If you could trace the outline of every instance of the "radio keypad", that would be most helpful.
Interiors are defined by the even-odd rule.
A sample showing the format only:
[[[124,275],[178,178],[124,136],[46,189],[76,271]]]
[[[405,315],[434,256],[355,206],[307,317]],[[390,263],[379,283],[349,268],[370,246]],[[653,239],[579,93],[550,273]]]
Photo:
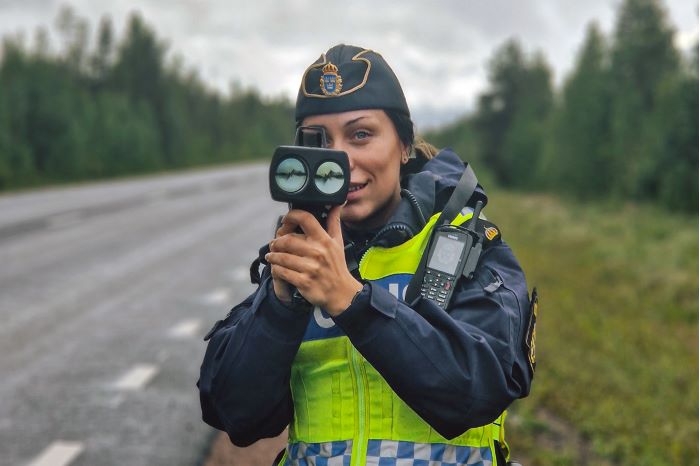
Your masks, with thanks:
[[[452,282],[455,278],[453,275],[428,269],[426,270],[423,284],[421,288],[421,295],[438,303],[438,305],[444,309],[447,307],[451,293],[451,288]]]

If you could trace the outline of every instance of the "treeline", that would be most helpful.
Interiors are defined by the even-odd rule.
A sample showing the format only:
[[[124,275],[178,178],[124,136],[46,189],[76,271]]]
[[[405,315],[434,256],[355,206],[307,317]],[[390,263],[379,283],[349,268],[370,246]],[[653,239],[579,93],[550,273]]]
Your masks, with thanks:
[[[271,154],[275,145],[292,139],[293,108],[286,99],[262,99],[255,90],[235,88],[227,99],[207,88],[194,72],[185,69],[181,59],[166,60],[167,47],[139,15],[131,15],[122,40],[116,40],[112,22],[105,16],[99,25],[94,46],[90,46],[89,24],[67,7],[57,17],[56,26],[63,41],[62,51],[52,53],[47,29],[39,28],[32,47],[27,47],[21,37],[4,39],[0,69],[0,189],[69,180],[87,179],[230,161]]]
[[[480,95],[477,112],[428,137],[436,143],[454,146],[464,156],[489,169],[500,184],[521,189],[551,190],[584,199],[607,198],[652,201],[671,209],[693,212],[698,211],[698,50],[696,46],[690,56],[685,56],[673,46],[674,31],[660,0],[625,0],[620,7],[612,37],[605,37],[594,22],[590,25],[573,70],[558,93],[552,87],[552,71],[541,53],[528,54],[516,40],[510,40],[496,51],[489,64],[489,89]]]
[[[479,96],[476,112],[426,137],[433,143],[453,147],[464,157],[489,170],[497,183],[518,189],[551,190],[584,199],[612,198],[657,202],[674,210],[698,211],[698,48],[687,57],[673,45],[674,31],[660,0],[623,0],[611,38],[604,36],[594,22],[589,28],[574,67],[561,89],[553,89],[551,70],[542,52],[530,53],[516,40],[508,41],[494,53],[489,65],[489,88]],[[116,38],[110,18],[103,18],[92,41],[88,23],[69,8],[62,9],[55,23],[63,45],[60,51],[52,52],[47,29],[39,28],[31,48],[20,38],[5,38],[0,57],[0,189],[68,180],[88,179],[269,156],[275,145],[291,139],[292,105],[287,99],[264,99],[254,90],[234,86],[228,98],[206,87],[194,71],[186,70],[181,59],[166,59],[167,46],[138,15],[131,15],[121,41]]]

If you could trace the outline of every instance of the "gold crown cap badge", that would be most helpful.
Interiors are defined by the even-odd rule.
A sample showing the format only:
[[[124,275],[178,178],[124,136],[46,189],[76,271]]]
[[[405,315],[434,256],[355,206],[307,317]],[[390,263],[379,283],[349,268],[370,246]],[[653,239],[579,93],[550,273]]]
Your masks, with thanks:
[[[322,69],[323,73],[332,73],[337,74],[338,70],[338,67],[332,63],[330,62],[329,61]]]
[[[328,62],[322,69],[322,74],[320,80],[320,86],[324,95],[329,96],[334,96],[339,94],[342,88],[342,78],[338,71],[338,67],[330,62]]]

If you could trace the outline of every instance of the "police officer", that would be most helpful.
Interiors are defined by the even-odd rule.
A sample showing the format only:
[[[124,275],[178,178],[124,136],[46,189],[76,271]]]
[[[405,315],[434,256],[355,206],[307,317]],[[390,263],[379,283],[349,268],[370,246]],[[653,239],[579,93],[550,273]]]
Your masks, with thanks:
[[[451,150],[438,151],[422,141],[415,142],[409,110],[398,79],[380,54],[358,47],[337,44],[305,69],[296,104],[297,126],[311,126],[325,130],[329,147],[347,152],[352,172],[346,203],[331,210],[325,230],[309,212],[290,210],[270,243],[260,287],[212,330],[198,383],[204,422],[227,432],[234,445],[247,446],[260,439],[277,436],[289,424],[289,443],[278,464],[293,465],[368,465],[391,464],[440,465],[505,464],[509,456],[504,434],[505,409],[516,399],[528,395],[533,373],[531,313],[525,275],[495,226],[482,219],[475,223],[485,243],[474,273],[457,281],[446,310],[434,300],[420,295],[406,302],[404,292],[421,259],[436,221],[464,171],[464,163]],[[451,222],[465,225],[472,216],[476,199],[487,200],[480,186],[467,205]],[[293,286],[315,307],[312,311],[291,298]]]

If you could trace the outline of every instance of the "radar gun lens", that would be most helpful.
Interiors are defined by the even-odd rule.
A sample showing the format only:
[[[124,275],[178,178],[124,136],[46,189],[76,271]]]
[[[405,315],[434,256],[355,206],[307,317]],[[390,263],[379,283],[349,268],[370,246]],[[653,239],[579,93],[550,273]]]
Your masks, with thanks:
[[[280,189],[287,193],[293,193],[297,192],[303,188],[307,181],[308,177],[307,169],[301,161],[293,157],[283,160],[277,167],[275,173],[275,181]]]
[[[321,164],[318,168],[314,177],[314,182],[317,189],[324,194],[334,194],[341,190],[344,184],[344,174],[342,168],[338,163],[332,161],[328,161]]]

